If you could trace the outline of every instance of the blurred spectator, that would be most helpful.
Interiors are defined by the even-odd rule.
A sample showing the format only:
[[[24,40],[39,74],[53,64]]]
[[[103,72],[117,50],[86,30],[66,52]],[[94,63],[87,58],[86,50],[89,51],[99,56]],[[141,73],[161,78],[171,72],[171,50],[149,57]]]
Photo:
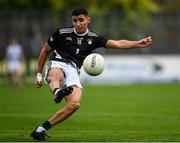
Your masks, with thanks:
[[[19,87],[22,88],[24,83],[24,66],[23,68],[24,62],[24,55],[22,46],[19,44],[16,37],[13,37],[10,41],[9,45],[7,47],[6,52],[7,68],[9,80],[12,85],[18,84]]]

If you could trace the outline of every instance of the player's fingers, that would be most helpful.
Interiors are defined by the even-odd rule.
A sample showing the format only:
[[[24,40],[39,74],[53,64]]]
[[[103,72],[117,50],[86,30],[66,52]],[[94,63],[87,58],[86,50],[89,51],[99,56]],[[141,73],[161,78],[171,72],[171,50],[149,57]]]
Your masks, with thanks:
[[[36,79],[35,84],[36,88],[40,88],[42,86],[42,82],[37,80]]]
[[[153,44],[152,43],[152,42],[148,42],[147,45]]]
[[[149,37],[144,39],[143,38],[143,42],[146,44],[152,43],[152,41],[151,37]]]
[[[145,39],[149,42],[152,42],[152,37],[150,36]]]
[[[146,45],[147,46],[151,45],[153,43],[151,42],[147,42]]]
[[[142,43],[146,43],[147,41],[146,37],[145,39],[142,40]]]

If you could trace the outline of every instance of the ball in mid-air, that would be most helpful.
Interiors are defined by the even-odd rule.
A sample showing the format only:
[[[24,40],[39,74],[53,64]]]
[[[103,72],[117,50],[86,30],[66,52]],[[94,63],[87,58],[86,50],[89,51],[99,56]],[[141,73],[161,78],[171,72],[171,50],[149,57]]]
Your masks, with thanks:
[[[94,53],[89,55],[84,59],[83,64],[83,68],[86,73],[92,76],[96,76],[99,75],[103,72],[104,68],[104,60],[103,56],[99,55],[101,54]]]

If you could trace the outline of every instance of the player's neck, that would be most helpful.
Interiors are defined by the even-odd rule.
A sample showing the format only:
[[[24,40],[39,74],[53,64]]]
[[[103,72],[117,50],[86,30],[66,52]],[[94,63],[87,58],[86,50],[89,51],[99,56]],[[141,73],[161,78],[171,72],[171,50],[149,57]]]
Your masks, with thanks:
[[[84,36],[88,33],[89,29],[85,30],[87,31],[83,33],[78,33],[74,27],[74,33],[79,36]]]

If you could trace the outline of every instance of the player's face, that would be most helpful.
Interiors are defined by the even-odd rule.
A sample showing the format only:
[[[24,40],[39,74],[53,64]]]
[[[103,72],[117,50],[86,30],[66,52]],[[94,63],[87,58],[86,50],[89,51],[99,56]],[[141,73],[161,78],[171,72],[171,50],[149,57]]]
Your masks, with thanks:
[[[90,22],[90,17],[88,16],[86,16],[82,14],[77,16],[72,16],[72,20],[71,18],[72,22],[72,23],[74,27],[75,28],[77,33],[85,33],[87,29]]]

